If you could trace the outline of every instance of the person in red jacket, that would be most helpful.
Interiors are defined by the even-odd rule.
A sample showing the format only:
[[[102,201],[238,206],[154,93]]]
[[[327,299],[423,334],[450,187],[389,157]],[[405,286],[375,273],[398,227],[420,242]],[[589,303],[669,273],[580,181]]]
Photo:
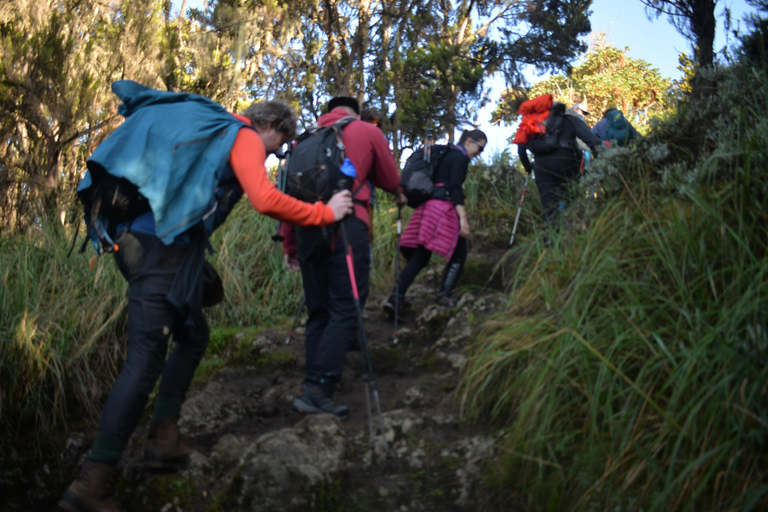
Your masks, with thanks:
[[[347,406],[335,407],[332,397],[342,372],[346,352],[356,341],[357,320],[355,302],[346,265],[344,243],[339,229],[299,228],[284,224],[281,229],[284,240],[285,262],[289,269],[301,271],[309,315],[306,326],[306,370],[303,388],[293,404],[294,409],[305,414],[332,413],[344,420],[350,415]],[[370,219],[368,207],[370,200],[370,184],[398,196],[398,201],[405,202],[405,198],[398,191],[400,178],[398,168],[385,137],[375,125],[359,120],[360,109],[357,100],[349,97],[335,97],[328,104],[328,113],[319,118],[318,125],[327,127],[349,116],[357,118],[345,126],[342,133],[347,156],[355,166],[357,177],[352,186],[354,206],[354,215],[347,218],[347,231],[353,257],[355,274],[361,306],[365,304],[369,289],[370,249],[369,235]]]

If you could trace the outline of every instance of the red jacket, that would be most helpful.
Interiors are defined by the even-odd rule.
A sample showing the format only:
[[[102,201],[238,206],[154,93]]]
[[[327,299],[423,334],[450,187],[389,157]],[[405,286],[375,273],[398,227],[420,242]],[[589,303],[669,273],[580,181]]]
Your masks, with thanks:
[[[368,212],[371,192],[369,185],[361,185],[369,181],[375,186],[387,192],[396,193],[400,180],[399,170],[385,137],[379,128],[370,123],[356,120],[345,126],[342,132],[347,157],[352,161],[356,168],[357,178],[352,187],[353,191],[360,189],[354,197],[355,203],[354,208],[355,216],[364,221],[370,228],[370,220]],[[283,244],[283,249],[286,254],[292,254],[296,252],[295,234],[293,225],[283,224],[281,228],[281,233],[285,238]],[[332,111],[320,117],[317,124],[321,126],[329,126],[350,115],[342,108],[337,108]]]

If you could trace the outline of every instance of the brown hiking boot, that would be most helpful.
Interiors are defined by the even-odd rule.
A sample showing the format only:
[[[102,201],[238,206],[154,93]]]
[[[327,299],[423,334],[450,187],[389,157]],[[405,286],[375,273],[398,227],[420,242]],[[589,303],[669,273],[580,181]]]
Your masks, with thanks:
[[[193,451],[186,446],[181,440],[180,432],[178,426],[178,418],[174,417],[168,417],[160,419],[153,419],[150,428],[149,434],[146,442],[144,454],[144,460],[148,467],[160,469],[186,462],[189,456]]]
[[[111,486],[111,480],[116,471],[116,467],[102,463],[86,460],[77,476],[65,492],[59,503],[59,507],[68,512],[121,512],[110,492]]]

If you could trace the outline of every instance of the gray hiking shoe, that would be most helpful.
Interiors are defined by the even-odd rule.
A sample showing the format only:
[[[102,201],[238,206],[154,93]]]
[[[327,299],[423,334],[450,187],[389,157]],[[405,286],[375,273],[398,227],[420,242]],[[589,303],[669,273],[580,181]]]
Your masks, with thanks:
[[[447,293],[442,292],[437,295],[436,300],[437,304],[441,307],[445,309],[455,309],[458,304],[458,299],[454,297],[452,293],[449,292]]]
[[[305,384],[298,397],[293,401],[293,409],[303,414],[334,414],[342,421],[349,419],[349,409],[346,405],[335,406],[333,402],[319,387],[309,384]]]
[[[396,309],[399,317],[404,313],[405,301],[404,296],[397,296],[393,293],[382,305],[382,309],[386,312],[390,319],[394,319]]]

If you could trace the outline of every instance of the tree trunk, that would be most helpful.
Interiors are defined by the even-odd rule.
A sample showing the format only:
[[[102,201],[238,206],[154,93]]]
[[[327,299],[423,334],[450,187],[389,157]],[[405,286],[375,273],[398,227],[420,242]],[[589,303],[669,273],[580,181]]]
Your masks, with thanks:
[[[691,29],[696,39],[695,58],[697,69],[692,85],[692,98],[704,98],[714,92],[716,85],[713,81],[702,76],[701,70],[711,67],[714,62],[714,42],[716,26],[715,9],[716,0],[693,0],[692,10]]]

